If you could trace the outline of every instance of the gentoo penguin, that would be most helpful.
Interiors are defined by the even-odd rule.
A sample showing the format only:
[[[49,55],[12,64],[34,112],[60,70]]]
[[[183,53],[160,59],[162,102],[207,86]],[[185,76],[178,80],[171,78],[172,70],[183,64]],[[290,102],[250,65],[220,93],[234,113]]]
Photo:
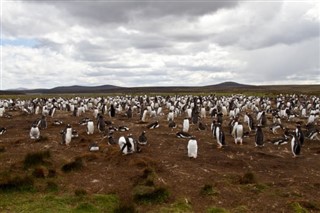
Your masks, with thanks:
[[[105,121],[102,115],[99,115],[97,123],[97,127],[99,131],[100,132],[104,132],[105,130],[105,125],[106,127]]]
[[[5,110],[4,106],[1,105],[0,108],[0,117],[3,117]]]
[[[122,132],[129,131],[129,127],[125,126],[119,126],[118,129],[118,131]]]
[[[293,157],[297,157],[300,154],[301,150],[301,145],[296,135],[293,135],[291,142],[291,148],[293,155]]]
[[[130,119],[132,118],[132,110],[130,106],[129,107],[126,113],[127,118]]]
[[[282,125],[277,123],[275,123],[271,125],[273,126],[270,127],[270,132],[271,130],[273,134],[277,134],[277,129],[281,129],[279,128],[284,129]]]
[[[90,119],[88,118],[84,118],[80,120],[82,121],[79,122],[79,125],[84,125],[82,126],[86,125],[87,125],[87,124]]]
[[[40,127],[40,129],[46,129],[47,127],[47,123],[46,116],[43,115],[40,120],[38,124],[38,127]]]
[[[304,141],[304,135],[301,129],[301,125],[299,122],[296,127],[295,134],[296,136],[296,140],[299,140],[301,146],[303,145]]]
[[[183,127],[182,131],[184,132],[188,132],[189,130],[189,119],[188,118],[184,118],[183,123]]]
[[[37,125],[33,124],[32,126],[29,134],[31,139],[39,139],[40,137],[40,131]]]
[[[116,110],[113,104],[111,104],[110,111],[110,115],[111,117],[115,117],[116,111]]]
[[[118,142],[120,149],[121,153],[125,155],[129,154],[134,152],[134,143],[133,139],[130,135],[127,137],[121,136],[118,141]]]
[[[74,138],[78,138],[79,136],[78,131],[74,129],[72,129],[72,136],[70,137]]]
[[[218,148],[221,148],[226,145],[225,140],[225,135],[221,127],[221,125],[219,122],[216,126],[215,131],[217,133],[215,133],[217,140]]]
[[[188,151],[188,157],[191,158],[197,158],[197,154],[198,148],[197,141],[193,135],[190,140],[189,139],[187,147]]]
[[[112,145],[116,144],[116,142],[113,137],[113,133],[111,131],[107,137],[108,137],[108,142],[111,146]]]
[[[6,131],[7,129],[3,127],[0,127],[0,135],[3,135]]]
[[[243,126],[240,121],[239,123],[238,121],[238,123],[233,130],[232,134],[234,137],[235,143],[236,145],[239,140],[240,144],[241,146],[243,142]]]
[[[180,131],[176,133],[176,136],[179,138],[187,138],[189,139],[193,136],[189,134],[190,133]]]
[[[250,133],[253,129],[254,131],[254,122],[251,114],[247,113],[246,114],[244,118],[244,121],[247,122],[249,130]]]
[[[258,147],[264,146],[264,137],[261,125],[259,124],[258,123],[255,137],[255,145],[256,147],[260,146]]]
[[[270,141],[272,143],[275,145],[283,145],[288,143],[288,141],[289,137],[285,135],[283,135],[285,136],[281,138],[277,138]]]
[[[214,119],[211,124],[211,129],[213,136],[214,139],[216,136],[216,131],[217,123],[215,119]]]
[[[223,113],[222,112],[218,112],[217,117],[217,123],[219,123],[223,124]]]
[[[99,151],[99,146],[97,142],[93,142],[93,143],[89,145],[89,151]]]
[[[55,126],[59,126],[63,124],[63,121],[59,120],[57,120],[57,119],[53,121],[53,125]]]
[[[146,122],[146,118],[148,110],[145,108],[143,111],[142,117],[141,120],[142,122]]]
[[[170,121],[174,121],[174,113],[171,109],[168,114],[167,119],[168,121],[172,120]]]
[[[319,140],[318,136],[320,133],[320,131],[318,129],[314,128],[307,131],[309,132],[306,133],[306,137],[310,139],[311,140],[315,140],[313,139],[318,140]]]
[[[88,136],[89,134],[93,134],[94,132],[94,124],[93,120],[89,119],[87,122],[87,132]]]
[[[138,143],[142,145],[146,145],[147,143],[147,138],[145,134],[147,132],[143,131],[139,137],[138,139]]]
[[[61,132],[62,134],[62,144],[64,144],[69,145],[71,141],[72,137],[72,128],[70,124],[67,124],[66,128]]]
[[[159,123],[160,122],[156,121],[154,122],[153,122],[147,125],[146,127],[149,129],[154,129],[159,127]]]

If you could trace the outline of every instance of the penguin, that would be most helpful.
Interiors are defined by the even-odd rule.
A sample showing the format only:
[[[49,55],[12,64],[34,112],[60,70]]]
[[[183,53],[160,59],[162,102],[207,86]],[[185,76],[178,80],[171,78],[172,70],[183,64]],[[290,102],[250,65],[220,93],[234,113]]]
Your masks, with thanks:
[[[141,120],[142,122],[146,122],[146,116],[148,111],[146,110],[148,109],[144,109],[143,112]]]
[[[125,126],[119,126],[118,129],[118,131],[122,132],[129,131],[129,127]]]
[[[282,125],[277,123],[275,123],[271,125],[273,126],[270,127],[270,132],[271,130],[273,134],[277,134],[277,129],[281,129],[279,128],[284,129]]]
[[[86,125],[87,125],[87,124],[90,119],[86,117],[87,118],[83,118],[79,123],[79,125],[84,125],[82,126]]]
[[[53,123],[54,126],[59,126],[63,124],[64,123],[60,120],[54,120]]]
[[[239,140],[241,146],[243,142],[243,126],[239,121],[238,123],[233,130],[233,133],[232,131],[234,138],[235,143],[236,145]]]
[[[256,147],[260,147],[264,146],[264,136],[261,125],[259,124],[258,123],[255,137],[255,145]]]
[[[306,137],[310,139],[311,140],[315,140],[313,139],[318,140],[319,140],[318,136],[320,133],[320,131],[314,128],[310,130],[308,130],[307,134],[306,132]]]
[[[113,137],[113,133],[111,131],[107,137],[108,137],[108,144],[112,145],[116,144],[116,142]]]
[[[226,145],[225,140],[225,135],[221,127],[221,125],[219,122],[216,126],[215,131],[216,133],[215,134],[217,139],[218,147],[219,148],[221,148]]]
[[[184,118],[183,123],[183,127],[182,131],[184,132],[188,132],[189,130],[189,119],[188,118]]]
[[[110,111],[110,115],[111,117],[115,117],[116,112],[115,108],[113,104],[111,104]]]
[[[223,113],[222,112],[218,112],[217,117],[217,123],[219,123],[223,124]]]
[[[47,127],[47,123],[46,116],[43,115],[40,120],[38,124],[38,127],[40,127],[40,129],[46,129]]]
[[[297,138],[297,140],[299,140],[301,146],[303,145],[304,141],[304,135],[301,129],[301,124],[299,123],[297,123],[296,130],[295,129],[295,134]]]
[[[147,138],[145,134],[147,132],[143,131],[139,137],[138,139],[138,143],[141,145],[146,145],[147,143]]]
[[[134,152],[134,145],[133,138],[129,136],[127,137],[121,136],[118,141],[118,142],[120,149],[121,153],[124,155],[126,155]]]
[[[190,133],[180,131],[176,133],[176,136],[179,138],[185,138],[189,139],[193,136],[189,134]]]
[[[214,139],[216,136],[216,131],[217,123],[215,119],[214,119],[211,124],[211,129],[213,137]]]
[[[39,139],[40,137],[40,131],[37,125],[33,124],[30,130],[30,133],[29,134],[31,139]]]
[[[129,105],[128,111],[127,109],[126,115],[128,119],[131,119],[133,115],[132,114],[132,110],[130,106]]]
[[[50,108],[48,115],[52,117],[54,116],[56,109],[56,107],[51,107],[53,108]]]
[[[151,123],[146,126],[148,129],[154,129],[159,127],[159,123],[160,122],[156,121],[152,123]]]
[[[174,121],[174,113],[171,109],[168,114],[167,119],[168,121],[172,120],[170,121]]]
[[[87,122],[87,134],[89,135],[94,133],[94,124],[92,120],[90,118]]]
[[[291,142],[291,148],[293,156],[294,157],[298,157],[296,156],[300,155],[301,149],[301,145],[296,135],[293,135]]]
[[[285,136],[281,138],[277,138],[270,141],[272,143],[275,145],[283,145],[288,143],[288,141],[289,137],[285,135],[283,135]]]
[[[0,127],[0,135],[2,135],[8,130],[6,128],[2,127]]]
[[[244,120],[245,121],[246,121],[248,125],[249,131],[250,133],[253,129],[254,131],[254,122],[251,114],[247,113],[246,114]]]
[[[98,127],[99,132],[104,132],[105,130],[105,125],[106,127],[105,121],[102,115],[99,115],[97,125],[97,129]]]
[[[62,144],[66,144],[68,147],[70,143],[72,138],[72,128],[70,124],[67,124],[66,128],[61,132],[62,136]]]
[[[89,151],[92,151],[90,152],[95,151],[99,151],[99,146],[97,142],[93,142],[93,143],[89,145]]]
[[[78,132],[76,132],[78,131],[73,129],[72,132],[72,138],[78,138],[79,136]]]
[[[188,157],[191,158],[197,158],[198,147],[196,138],[193,135],[188,142],[187,148],[188,152]]]

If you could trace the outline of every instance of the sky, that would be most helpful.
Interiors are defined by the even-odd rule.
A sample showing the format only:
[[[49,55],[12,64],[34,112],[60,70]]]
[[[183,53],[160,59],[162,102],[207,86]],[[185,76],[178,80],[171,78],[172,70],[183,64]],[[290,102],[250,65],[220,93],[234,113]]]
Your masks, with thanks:
[[[109,1],[105,0],[32,0],[1,0],[1,89],[27,88],[31,89],[73,85],[94,86],[107,84],[126,87],[155,86],[204,86],[229,81],[254,85],[299,84],[320,84],[320,1],[266,1],[260,0],[238,1],[144,0]]]

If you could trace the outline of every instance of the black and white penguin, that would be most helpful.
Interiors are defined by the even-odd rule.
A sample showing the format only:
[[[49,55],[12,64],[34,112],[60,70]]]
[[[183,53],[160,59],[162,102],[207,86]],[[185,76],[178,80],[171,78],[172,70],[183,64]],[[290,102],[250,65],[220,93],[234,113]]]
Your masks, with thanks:
[[[153,122],[147,125],[146,127],[149,129],[154,129],[159,127],[159,123],[160,122],[156,121],[154,122]]]
[[[59,126],[63,124],[63,121],[59,120],[57,120],[57,119],[53,121],[53,125],[55,126]]]
[[[189,119],[188,118],[184,118],[183,123],[183,127],[182,131],[184,132],[188,132],[189,130],[189,125],[190,127],[189,123]]]
[[[87,122],[87,128],[86,126],[87,132],[88,136],[89,135],[94,133],[94,124],[93,120],[89,119]]]
[[[271,125],[270,128],[270,132],[271,130],[273,134],[277,134],[277,130],[280,129],[284,129],[284,128],[281,124],[277,123],[275,123]]]
[[[262,127],[259,123],[257,126],[255,138],[255,145],[256,147],[260,147],[264,146],[264,135],[262,129]]]
[[[72,139],[72,128],[70,124],[67,124],[66,128],[62,131],[61,130],[62,138],[62,144],[66,144],[68,147]]]
[[[218,148],[221,148],[226,145],[225,140],[225,135],[223,131],[220,123],[218,123],[215,128],[215,133],[216,131],[215,135],[217,140]]]
[[[133,116],[131,107],[129,105],[128,111],[127,109],[126,115],[128,119],[131,119],[132,117]]]
[[[100,147],[99,149],[99,146],[97,142],[93,142],[93,143],[89,145],[89,151],[94,152],[95,151],[99,151]]]
[[[70,137],[74,138],[78,138],[79,136],[78,131],[74,129],[72,129],[72,136]]]
[[[113,137],[113,133],[111,131],[107,137],[108,137],[108,142],[111,146],[112,145],[116,144],[116,142]]]
[[[116,111],[116,110],[113,104],[111,104],[110,111],[110,115],[111,117],[115,117]]]
[[[0,127],[0,135],[2,135],[8,130],[6,128],[2,127]]]
[[[311,140],[320,140],[318,137],[319,134],[320,136],[320,130],[319,130],[315,128],[308,130],[307,134],[306,132],[306,137],[310,139]]]
[[[125,126],[119,126],[118,129],[118,131],[122,132],[129,131],[129,127]]]
[[[43,115],[39,121],[38,126],[40,129],[46,129],[47,127],[47,123],[46,116]]]
[[[190,133],[180,131],[176,133],[176,136],[179,138],[184,138],[189,139],[193,136],[189,134]]]
[[[232,133],[232,134],[234,138],[235,144],[239,143],[238,142],[239,140],[241,146],[243,142],[243,124],[242,126],[241,122],[238,122],[234,127]]]
[[[277,145],[283,145],[288,143],[289,137],[285,135],[284,136],[284,137],[274,139],[270,141],[272,144]]]
[[[188,142],[187,148],[188,152],[188,157],[191,158],[197,158],[197,155],[198,147],[196,138],[193,135]]]
[[[119,138],[118,142],[120,149],[121,153],[125,155],[129,154],[134,152],[134,142],[132,136],[129,135],[128,137],[122,136]]]
[[[217,117],[217,123],[219,123],[223,124],[223,113],[222,112],[218,112]]]
[[[147,132],[143,131],[139,137],[138,139],[138,143],[142,145],[146,145],[147,143],[147,138],[145,134]]]
[[[299,123],[298,122],[296,128],[295,133],[297,140],[299,140],[301,146],[303,145],[304,141],[304,134],[301,129],[301,124]]]
[[[97,123],[97,127],[99,131],[100,132],[104,132],[105,131],[105,127],[106,127],[105,121],[102,115],[99,115]]]
[[[37,125],[33,124],[30,130],[30,133],[29,134],[31,139],[39,139],[40,137],[40,131]]]
[[[300,155],[301,149],[301,145],[296,135],[295,134],[292,138],[291,143],[291,148],[293,156],[294,157],[298,157],[296,156]]]
[[[92,119],[90,119],[86,117],[86,118],[81,119],[79,123],[79,125],[83,125],[83,126],[87,125],[88,121],[90,120]]]

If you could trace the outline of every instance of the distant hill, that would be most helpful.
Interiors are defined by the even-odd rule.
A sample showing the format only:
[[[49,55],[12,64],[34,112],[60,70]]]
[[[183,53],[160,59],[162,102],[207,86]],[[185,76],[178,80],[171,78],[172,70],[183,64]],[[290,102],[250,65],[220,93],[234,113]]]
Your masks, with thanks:
[[[224,82],[219,84],[213,85],[210,86],[212,87],[250,87],[253,85],[247,85],[234,82],[230,81],[226,82]]]

